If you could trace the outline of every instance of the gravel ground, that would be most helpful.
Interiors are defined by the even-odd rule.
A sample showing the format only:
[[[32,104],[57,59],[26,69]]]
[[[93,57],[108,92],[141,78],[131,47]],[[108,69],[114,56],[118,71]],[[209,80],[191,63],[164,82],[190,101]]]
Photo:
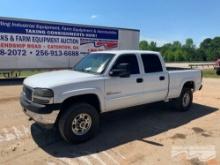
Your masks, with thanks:
[[[19,104],[19,97],[22,87],[21,85],[0,86],[0,164],[11,164],[24,165],[22,164],[73,165],[77,164],[88,165],[97,164],[104,165],[113,164],[111,165],[128,164],[155,164],[210,164],[215,165],[220,164],[220,92],[220,79],[204,79],[204,87],[201,91],[194,93],[194,103],[190,111],[186,112],[178,112],[168,105],[162,104],[147,105],[106,114],[102,115],[101,130],[97,137],[85,143],[75,145],[65,143],[60,137],[56,130],[47,130],[40,127],[25,116]]]

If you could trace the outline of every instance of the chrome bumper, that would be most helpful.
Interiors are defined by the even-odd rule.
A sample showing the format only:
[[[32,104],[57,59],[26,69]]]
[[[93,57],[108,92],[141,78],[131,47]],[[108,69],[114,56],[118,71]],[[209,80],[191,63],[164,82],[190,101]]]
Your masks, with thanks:
[[[32,119],[38,123],[47,126],[45,127],[49,126],[49,127],[55,124],[57,118],[60,111],[59,109],[60,109],[61,104],[53,104],[43,105],[35,103],[34,103],[30,101],[23,95],[21,95],[20,99],[20,103],[23,108],[24,113]]]
[[[53,111],[49,114],[39,114],[31,111],[27,109],[25,109],[23,110],[25,114],[38,123],[46,126],[53,125],[55,124],[57,117],[59,113],[59,111],[57,111],[59,110]]]

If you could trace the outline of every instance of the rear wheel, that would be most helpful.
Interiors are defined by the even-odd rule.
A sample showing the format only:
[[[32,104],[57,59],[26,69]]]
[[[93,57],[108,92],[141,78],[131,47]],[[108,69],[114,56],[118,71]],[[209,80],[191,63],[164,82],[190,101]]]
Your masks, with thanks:
[[[88,140],[94,136],[97,132],[99,127],[99,115],[97,111],[92,105],[85,103],[78,103],[71,106],[67,109],[66,110],[64,114],[62,114],[58,124],[59,129],[60,133],[64,140],[71,143],[77,143],[82,142]]]
[[[180,97],[175,100],[174,103],[176,108],[180,111],[188,111],[190,108],[192,104],[193,98],[193,94],[192,89],[188,88],[183,88],[181,93]]]

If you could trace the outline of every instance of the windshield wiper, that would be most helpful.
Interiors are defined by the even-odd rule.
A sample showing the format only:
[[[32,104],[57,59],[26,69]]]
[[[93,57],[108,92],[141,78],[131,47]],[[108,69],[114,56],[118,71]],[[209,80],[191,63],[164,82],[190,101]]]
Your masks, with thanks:
[[[97,73],[90,70],[84,70],[85,73],[97,74]]]
[[[97,74],[97,73],[90,70],[80,69],[72,69],[75,71],[86,73]]]

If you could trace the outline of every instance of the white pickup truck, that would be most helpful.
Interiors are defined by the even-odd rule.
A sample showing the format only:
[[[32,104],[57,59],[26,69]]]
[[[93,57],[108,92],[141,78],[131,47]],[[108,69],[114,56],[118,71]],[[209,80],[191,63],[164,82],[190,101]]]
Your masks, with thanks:
[[[160,53],[151,51],[135,51],[111,51],[95,52],[88,55],[84,58],[70,70],[55,71],[43,73],[28,77],[24,81],[23,91],[20,100],[22,106],[25,113],[39,124],[50,126],[57,126],[62,137],[69,142],[80,142],[85,141],[92,137],[97,133],[99,126],[100,114],[106,112],[149,103],[161,101],[167,102],[170,101],[174,102],[178,110],[185,111],[189,109],[192,103],[193,97],[193,92],[202,88],[202,74],[200,70],[194,70],[178,68],[166,68],[164,61]]]

